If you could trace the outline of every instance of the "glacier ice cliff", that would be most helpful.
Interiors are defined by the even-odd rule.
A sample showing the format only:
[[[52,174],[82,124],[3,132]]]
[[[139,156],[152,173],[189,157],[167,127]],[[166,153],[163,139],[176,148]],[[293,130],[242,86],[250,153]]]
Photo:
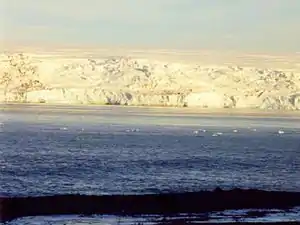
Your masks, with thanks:
[[[300,71],[279,70],[262,68],[223,65],[215,66],[198,64],[155,61],[154,60],[125,57],[111,57],[103,59],[57,58],[30,57],[22,54],[1,55],[0,72],[0,102],[16,102],[78,104],[98,104],[121,105],[194,107],[205,108],[238,108],[282,110],[300,110]]]

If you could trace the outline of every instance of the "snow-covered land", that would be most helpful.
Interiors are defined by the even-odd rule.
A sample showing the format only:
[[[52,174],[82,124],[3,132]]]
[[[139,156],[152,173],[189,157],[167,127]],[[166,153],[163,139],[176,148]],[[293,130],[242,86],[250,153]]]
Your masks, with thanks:
[[[166,57],[162,58],[158,57],[119,56],[113,57],[108,56],[102,57],[87,56],[73,57],[51,54],[25,54],[2,54],[0,60],[0,102],[60,103],[65,104],[106,104],[152,106],[167,106],[213,108],[217,109],[224,108],[249,108],[283,110],[300,110],[300,67],[296,60],[292,68],[282,67],[273,59],[274,63],[269,63],[264,66],[254,63],[250,65],[243,63],[243,58],[230,64],[220,63],[208,63],[201,60],[171,60]],[[258,58],[256,62],[261,62],[263,58]],[[280,64],[284,65],[290,63],[288,61]]]

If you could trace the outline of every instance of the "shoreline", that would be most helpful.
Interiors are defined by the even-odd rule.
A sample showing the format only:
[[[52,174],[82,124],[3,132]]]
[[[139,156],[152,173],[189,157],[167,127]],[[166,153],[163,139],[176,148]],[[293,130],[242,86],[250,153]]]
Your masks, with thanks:
[[[202,223],[196,222],[196,223],[185,221],[175,221],[177,220],[169,222],[163,223],[159,223],[156,225],[221,225],[219,224],[226,225],[299,225],[300,223],[300,222],[296,221],[290,222],[292,221],[286,222],[226,222],[214,223],[216,222],[209,223],[211,222],[205,223],[207,222]]]
[[[119,105],[95,104],[71,104],[49,103],[13,103],[0,103],[0,107],[2,111],[17,111],[30,110],[34,108],[41,110],[46,110],[67,111],[77,110],[84,111],[88,111],[100,109],[105,109],[112,110],[116,109],[121,110],[133,110],[130,112],[135,112],[146,111],[145,114],[154,114],[158,116],[167,116],[171,115],[180,116],[206,116],[208,115],[212,117],[230,116],[235,117],[253,117],[257,118],[261,117],[276,118],[287,118],[291,119],[293,118],[297,119],[300,118],[300,110],[272,110],[252,109],[248,108],[238,109],[214,108],[210,109],[198,107],[183,107],[161,106],[147,106]]]
[[[207,191],[174,193],[149,194],[139,195],[88,195],[72,194],[47,196],[25,197],[0,197],[0,222],[7,222],[19,218],[31,216],[71,215],[82,215],[86,216],[99,215],[132,216],[153,215],[172,216],[184,213],[190,215],[200,213],[220,212],[226,210],[251,209],[263,209],[268,210],[272,209],[287,210],[300,206],[300,192],[268,191],[253,189],[240,189],[224,190],[217,188],[213,191]]]

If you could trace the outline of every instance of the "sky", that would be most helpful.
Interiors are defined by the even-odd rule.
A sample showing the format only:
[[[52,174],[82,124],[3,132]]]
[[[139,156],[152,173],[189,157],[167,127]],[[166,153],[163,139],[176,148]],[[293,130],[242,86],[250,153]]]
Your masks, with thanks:
[[[300,0],[0,0],[0,39],[5,41],[52,44],[86,46],[84,45],[107,46],[142,47],[194,49],[269,51],[300,52]]]

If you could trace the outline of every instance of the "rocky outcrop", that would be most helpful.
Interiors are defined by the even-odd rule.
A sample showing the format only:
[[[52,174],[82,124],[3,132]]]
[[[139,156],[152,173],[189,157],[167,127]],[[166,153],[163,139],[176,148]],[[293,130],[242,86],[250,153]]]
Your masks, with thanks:
[[[45,90],[46,86],[42,84],[39,80],[38,67],[33,64],[30,59],[22,54],[7,56],[4,65],[2,64],[0,75],[0,84],[3,91],[2,97],[5,98],[1,101],[27,102],[27,93],[38,90]]]
[[[0,66],[0,97],[2,102],[60,103],[67,104],[101,104],[124,105],[167,106],[209,108],[239,108],[281,110],[300,110],[300,71],[288,71],[269,69],[262,69],[250,67],[228,66],[212,66],[157,62],[152,60],[134,59],[127,57],[115,57],[102,60],[98,59],[46,59],[30,58],[21,54],[5,57]]]

